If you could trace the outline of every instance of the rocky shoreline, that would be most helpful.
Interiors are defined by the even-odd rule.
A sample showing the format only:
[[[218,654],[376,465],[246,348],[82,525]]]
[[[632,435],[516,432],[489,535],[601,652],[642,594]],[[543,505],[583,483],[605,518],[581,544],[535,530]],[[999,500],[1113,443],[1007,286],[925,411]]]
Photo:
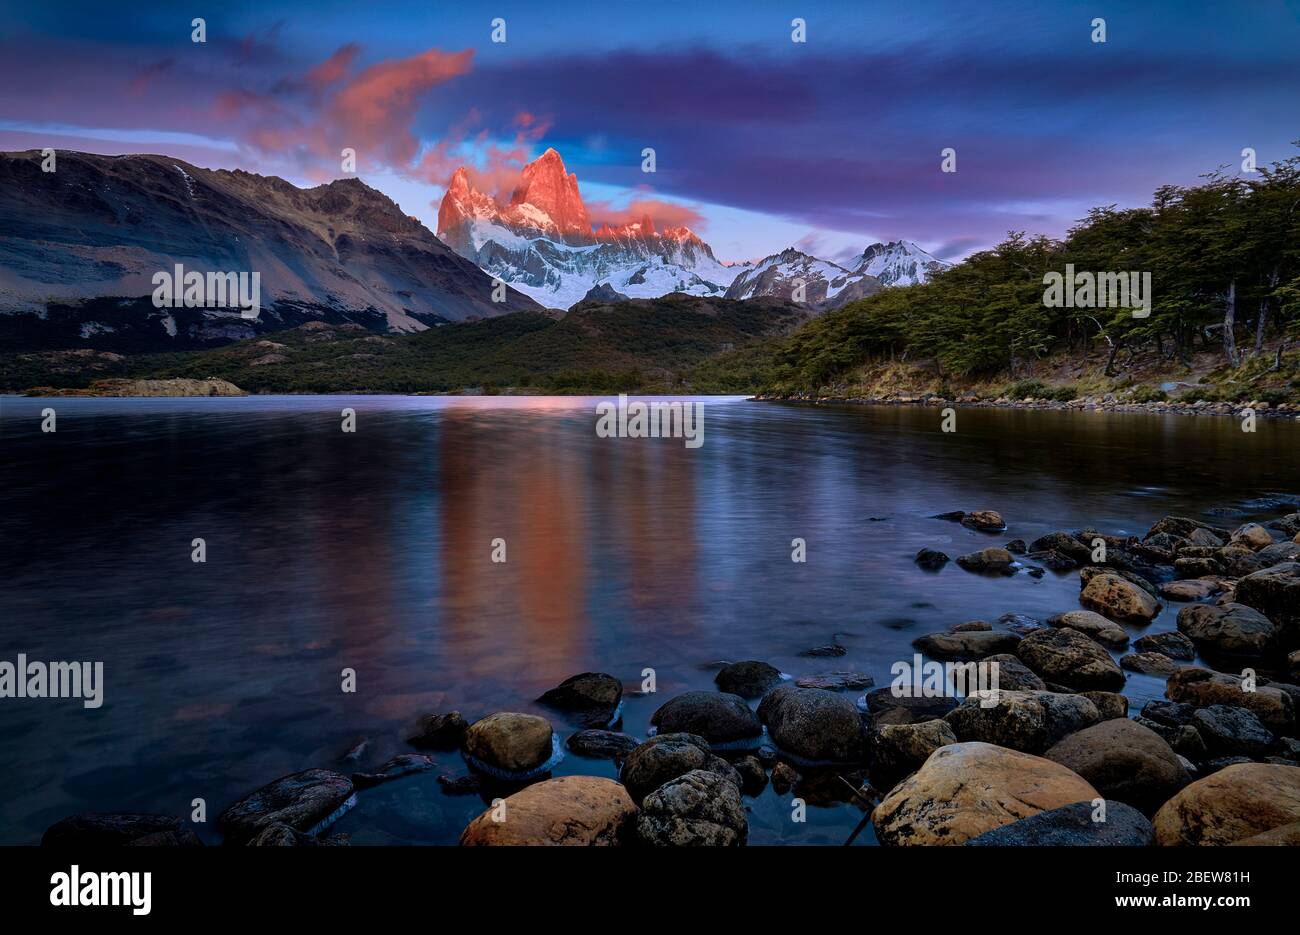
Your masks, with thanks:
[[[1199,401],[1194,402],[1172,401],[1137,402],[1118,400],[1112,393],[1101,397],[1089,396],[1066,401],[1029,397],[1022,399],[1011,399],[1005,396],[989,397],[967,394],[950,397],[929,393],[915,395],[897,394],[875,397],[805,394],[761,394],[753,396],[753,400],[822,405],[868,405],[949,407],[1162,414],[1241,417],[1246,409],[1252,410],[1256,418],[1285,419],[1300,421],[1300,403],[1281,403],[1275,406],[1266,401],[1253,401],[1242,403]]]
[[[470,722],[457,710],[422,715],[405,737],[412,750],[456,752],[465,769],[437,776],[442,794],[479,796],[485,808],[458,837],[461,845],[737,846],[747,843],[749,801],[771,789],[797,814],[808,807],[855,807],[883,845],[1300,845],[1300,511],[1230,529],[1176,516],[1163,517],[1142,538],[1113,536],[1092,529],[1053,532],[1028,543],[1018,539],[954,558],[923,548],[914,561],[933,572],[953,561],[968,574],[1009,576],[1053,570],[1079,574],[1079,603],[1041,621],[1014,614],[963,622],[915,639],[916,660],[947,675],[924,690],[920,678],[873,688],[873,674],[848,671],[795,680],[760,659],[716,663],[715,690],[685,692],[664,701],[635,735],[623,732],[623,681],[607,673],[585,672],[565,680],[536,700],[556,717],[500,710]],[[353,808],[365,809],[366,789],[435,768],[431,754],[396,755],[375,770],[351,772],[315,767],[274,780],[224,809],[215,821],[227,844],[260,846],[338,846],[349,842],[330,827]],[[69,817],[47,829],[43,846],[197,846],[203,843],[187,821],[172,815],[87,813]],[[1151,700],[1134,714],[1124,693],[1129,671],[1165,679],[1165,700]],[[1010,532],[997,511],[976,510],[935,516],[999,538]],[[614,761],[619,777],[551,774],[567,755]],[[962,691],[951,679],[961,667],[996,672],[996,683]],[[1141,632],[1170,604],[1180,604],[1175,632]],[[360,763],[368,742],[363,740],[339,760]],[[836,656],[843,647],[826,645],[805,655]]]

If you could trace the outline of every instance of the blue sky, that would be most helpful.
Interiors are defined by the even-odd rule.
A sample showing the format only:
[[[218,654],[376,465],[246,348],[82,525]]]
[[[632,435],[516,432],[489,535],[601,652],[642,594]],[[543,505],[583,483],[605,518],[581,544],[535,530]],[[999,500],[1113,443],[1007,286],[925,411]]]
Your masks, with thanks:
[[[1202,3],[836,3],[830,2],[282,3],[157,4],[23,3],[0,10],[0,148],[51,146],[107,152],[165,152],[209,167],[243,167],[308,184],[341,175],[336,151],[347,144],[358,150],[359,174],[433,227],[442,187],[454,166],[465,161],[505,195],[522,161],[553,145],[578,176],[584,196],[613,210],[634,199],[662,203],[665,214],[685,213],[723,259],[755,258],[796,243],[828,257],[843,257],[878,239],[909,238],[948,258],[990,245],[1012,229],[1060,235],[1094,204],[1143,204],[1160,183],[1190,184],[1217,165],[1238,166],[1244,146],[1255,148],[1262,163],[1289,155],[1300,132],[1300,2]],[[207,18],[208,43],[190,42],[191,17]],[[941,149],[957,150],[957,173],[939,172]],[[641,173],[641,150],[655,148],[658,172]],[[490,42],[493,18],[505,18],[507,42]],[[793,18],[806,20],[807,42],[791,42]],[[1106,43],[1091,41],[1095,17],[1106,19]]]

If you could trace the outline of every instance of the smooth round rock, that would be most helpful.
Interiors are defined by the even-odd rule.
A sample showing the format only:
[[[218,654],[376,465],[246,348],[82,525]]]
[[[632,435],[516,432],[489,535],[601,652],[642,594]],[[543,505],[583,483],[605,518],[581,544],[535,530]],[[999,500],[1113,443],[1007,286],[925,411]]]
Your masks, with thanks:
[[[879,842],[889,845],[924,845],[959,844],[999,827],[1045,811],[1078,802],[1099,798],[1097,791],[1080,776],[1050,760],[988,744],[975,742],[946,745],[935,751],[919,770],[889,793],[871,815]]]
[[[671,699],[651,715],[651,723],[664,733],[688,733],[700,736],[716,747],[742,747],[756,744],[763,730],[757,716],[740,696],[723,692],[689,691]]]
[[[533,715],[514,712],[497,712],[478,720],[467,729],[465,737],[465,749],[471,756],[492,768],[507,773],[523,773],[539,768],[551,758],[553,751],[553,732],[550,724],[546,719]]]
[[[783,685],[765,695],[758,709],[759,719],[767,726],[770,736],[779,748],[802,763],[815,764],[838,764],[861,763],[865,748],[860,714],[853,702],[840,694],[820,689]]]
[[[562,776],[531,785],[503,800],[500,806],[489,807],[466,827],[458,842],[463,846],[541,845],[546,846],[617,846],[630,836],[637,809],[623,786],[610,779],[588,776]]]
[[[781,683],[783,679],[780,671],[766,662],[750,660],[728,664],[715,675],[715,681],[720,691],[746,698],[757,698]]]
[[[1066,767],[1084,778],[1106,797],[1124,802],[1150,815],[1191,780],[1171,746],[1155,732],[1131,720],[1115,719],[1101,722],[1068,736],[1047,750],[1045,757]]]
[[[1300,821],[1300,768],[1272,764],[1242,763],[1227,766],[1207,777],[1191,783],[1161,807],[1153,820],[1156,843],[1160,845],[1228,845]]]

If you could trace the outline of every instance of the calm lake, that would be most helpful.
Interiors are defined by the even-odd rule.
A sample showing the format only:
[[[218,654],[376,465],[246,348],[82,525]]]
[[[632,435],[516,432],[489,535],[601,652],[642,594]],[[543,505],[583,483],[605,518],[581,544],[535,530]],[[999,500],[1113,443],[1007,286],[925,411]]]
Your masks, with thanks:
[[[625,698],[623,730],[644,738],[652,711],[679,691],[712,688],[714,660],[762,659],[793,675],[857,668],[887,687],[891,663],[910,657],[915,636],[1013,611],[1040,618],[1077,607],[1078,574],[985,578],[949,565],[937,574],[920,571],[911,559],[923,545],[956,554],[1066,528],[1141,535],[1158,517],[1174,513],[1226,525],[1279,515],[1267,498],[1300,493],[1300,423],[1262,420],[1252,435],[1230,418],[959,409],[956,434],[941,433],[939,410],[916,407],[814,408],[718,398],[705,399],[704,446],[691,450],[675,439],[598,439],[594,398],[421,398],[364,396],[218,399],[3,399],[0,403],[0,659],[103,660],[104,706],[87,711],[78,700],[0,699],[0,843],[35,844],[49,824],[78,811],[158,811],[188,816],[193,798],[205,798],[210,819],[240,796],[282,775],[312,766],[351,770],[339,758],[363,736],[372,742],[360,768],[373,768],[398,752],[416,715],[459,708],[470,720],[500,709],[544,714],[564,737],[577,727],[532,700],[570,675],[594,669],[618,676],[632,693],[652,667],[658,693]],[[484,801],[444,794],[436,776],[467,772],[457,753],[435,753],[436,769],[367,790],[336,827],[356,843],[452,844]],[[809,809],[806,824],[790,822],[790,801],[769,788],[750,805],[750,843],[843,844],[864,814],[853,805]],[[998,509],[1010,527],[995,537],[930,517],[946,510]],[[555,772],[615,776],[613,763],[568,754]],[[1130,674],[1126,692],[1136,705],[1163,692],[1163,680]],[[843,658],[804,658],[800,652],[835,640],[849,649]],[[57,432],[41,433],[41,409],[57,409]],[[1144,631],[1173,630],[1176,604]],[[792,538],[807,540],[807,563],[791,562]],[[356,432],[340,431],[342,408],[356,409]],[[356,693],[340,691],[343,668],[356,670]],[[206,563],[191,561],[193,539],[206,540]],[[506,540],[507,562],[492,562],[493,539]],[[868,827],[855,843],[875,843]]]

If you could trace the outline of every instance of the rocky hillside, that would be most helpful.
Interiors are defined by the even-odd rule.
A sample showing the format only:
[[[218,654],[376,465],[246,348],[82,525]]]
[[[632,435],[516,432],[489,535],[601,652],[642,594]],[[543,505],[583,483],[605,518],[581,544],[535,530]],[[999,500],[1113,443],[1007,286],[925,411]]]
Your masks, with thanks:
[[[449,248],[385,196],[356,179],[344,179],[303,190],[279,178],[234,171],[202,169],[173,158],[149,155],[105,156],[59,151],[54,173],[42,172],[40,152],[0,153],[0,299],[0,340],[13,349],[93,344],[120,350],[222,343],[316,319],[357,322],[377,331],[419,331],[434,324],[540,309],[533,300],[509,289],[504,303],[492,302],[492,279]],[[152,276],[177,264],[202,272],[260,272],[262,311],[259,321],[243,320],[235,309],[154,309]]]

